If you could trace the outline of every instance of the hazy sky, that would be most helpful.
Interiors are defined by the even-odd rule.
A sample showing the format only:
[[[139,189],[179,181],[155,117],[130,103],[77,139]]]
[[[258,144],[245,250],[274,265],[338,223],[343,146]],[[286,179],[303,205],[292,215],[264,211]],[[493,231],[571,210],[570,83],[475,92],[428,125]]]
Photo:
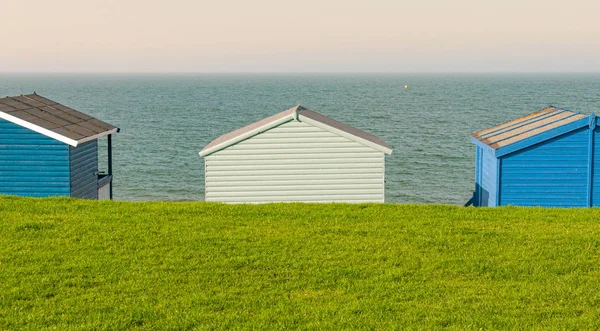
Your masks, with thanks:
[[[0,22],[0,72],[447,72],[522,72],[541,71],[558,72],[589,71],[600,72],[600,0],[499,0],[495,1],[439,0],[368,0],[304,0],[300,1],[270,0],[195,0],[81,0],[25,1],[3,0]]]

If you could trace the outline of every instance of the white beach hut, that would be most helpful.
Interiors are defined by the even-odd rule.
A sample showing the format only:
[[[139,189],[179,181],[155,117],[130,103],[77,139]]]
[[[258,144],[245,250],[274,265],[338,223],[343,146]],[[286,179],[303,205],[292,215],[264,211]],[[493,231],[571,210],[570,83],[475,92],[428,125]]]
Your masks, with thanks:
[[[221,136],[211,142],[200,152],[200,156],[205,158],[205,200],[232,203],[303,202],[384,202],[385,190],[385,154],[390,155],[393,149],[380,138],[327,117],[299,105]]]

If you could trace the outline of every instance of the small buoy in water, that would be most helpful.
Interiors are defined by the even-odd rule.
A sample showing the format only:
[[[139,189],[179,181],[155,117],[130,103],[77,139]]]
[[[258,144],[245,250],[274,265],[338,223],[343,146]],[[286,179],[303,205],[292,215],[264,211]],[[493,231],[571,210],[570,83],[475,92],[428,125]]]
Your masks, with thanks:
[[[405,85],[404,88],[407,89],[410,87],[407,85]]]

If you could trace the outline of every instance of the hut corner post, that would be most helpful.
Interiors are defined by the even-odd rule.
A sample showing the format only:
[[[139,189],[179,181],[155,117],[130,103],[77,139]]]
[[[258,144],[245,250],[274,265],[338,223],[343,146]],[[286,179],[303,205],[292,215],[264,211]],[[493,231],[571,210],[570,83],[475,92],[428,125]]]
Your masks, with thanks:
[[[594,172],[594,162],[595,154],[594,156],[595,142],[595,130],[597,122],[596,116],[593,112],[589,117],[589,130],[588,139],[589,137],[588,146],[588,166],[587,189],[587,206],[592,208],[593,204],[593,194],[594,186],[593,188]]]
[[[109,195],[111,201],[113,198],[113,191],[112,162],[112,134],[107,135],[108,143],[108,173],[110,180]]]

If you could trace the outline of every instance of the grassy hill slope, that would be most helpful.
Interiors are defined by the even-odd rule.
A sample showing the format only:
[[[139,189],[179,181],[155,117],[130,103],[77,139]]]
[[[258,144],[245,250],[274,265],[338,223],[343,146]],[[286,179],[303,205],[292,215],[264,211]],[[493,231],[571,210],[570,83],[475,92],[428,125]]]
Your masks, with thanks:
[[[0,197],[0,329],[67,329],[167,329],[260,328],[267,329],[337,329],[452,328],[459,329],[528,328],[533,327],[595,329],[600,328],[600,210],[596,209],[471,208],[421,205],[270,204],[257,206],[161,202],[97,202],[68,199],[33,199]]]

